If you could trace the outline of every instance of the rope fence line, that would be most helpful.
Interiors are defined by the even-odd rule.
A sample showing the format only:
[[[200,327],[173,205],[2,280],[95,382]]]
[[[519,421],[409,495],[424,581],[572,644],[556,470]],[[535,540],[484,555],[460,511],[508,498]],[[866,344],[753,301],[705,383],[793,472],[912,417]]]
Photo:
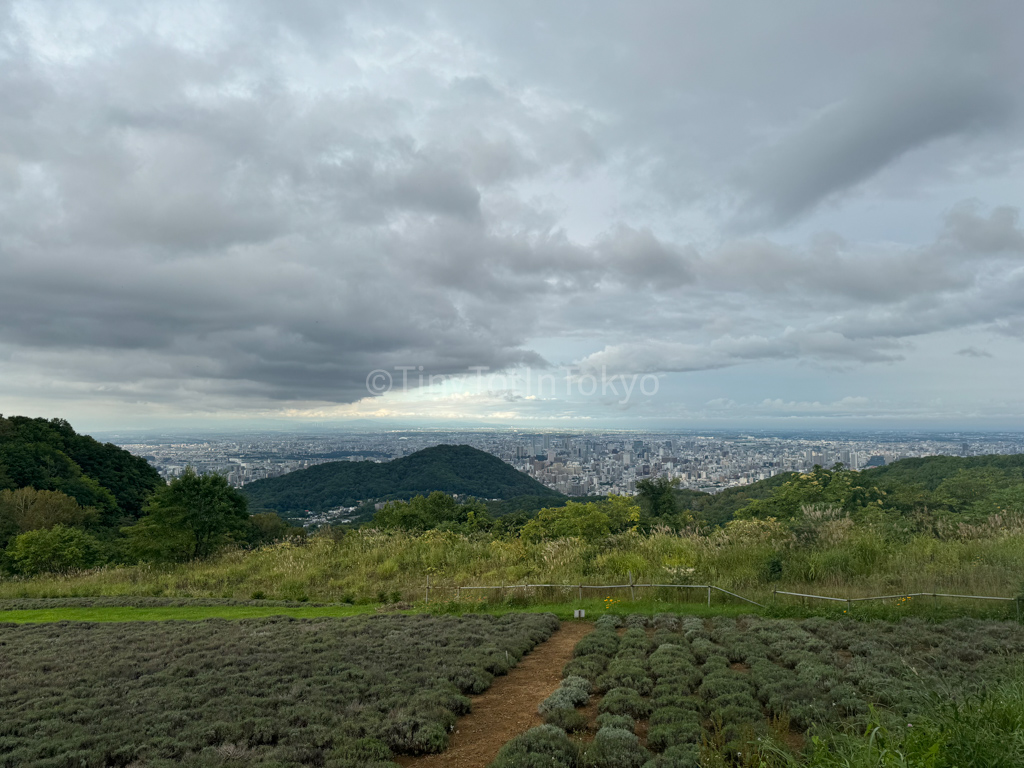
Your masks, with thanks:
[[[445,586],[429,586],[429,577],[426,593],[426,603],[429,599],[431,590],[456,590],[456,599],[460,599],[462,591],[475,590],[498,590],[502,593],[506,590],[547,588],[556,589],[577,590],[579,600],[583,595],[583,590],[597,590],[630,589],[632,601],[636,598],[635,590],[642,588],[698,589],[707,591],[707,605],[711,604],[712,591],[717,591],[762,608],[766,607],[761,603],[714,585],[637,583],[633,581],[630,573],[629,583],[621,584],[532,584]]]
[[[1013,597],[965,595],[942,593],[910,593],[890,595],[849,598],[838,598],[834,597],[774,590],[773,595],[773,605],[777,595],[785,595],[804,598],[805,604],[808,599],[843,602],[847,603],[848,610],[852,610],[853,603],[880,600],[905,599],[919,597],[931,597],[936,606],[939,598],[966,599],[1012,602],[1016,603],[1016,610],[1017,620],[1021,619],[1021,597]]]
[[[577,590],[578,599],[582,599],[584,590],[630,589],[632,602],[636,600],[636,589],[641,588],[672,589],[692,589],[707,590],[707,606],[711,605],[713,592],[718,592],[759,607],[766,608],[763,604],[744,596],[714,585],[704,584],[670,584],[636,583],[631,572],[627,575],[628,583],[599,585],[591,584],[534,584],[443,586],[431,586],[428,576],[426,586],[425,603],[429,603],[431,590],[455,590],[456,601],[460,599],[463,591],[478,590],[499,590],[502,595],[508,590],[535,589],[545,588],[554,589]],[[1021,598],[994,596],[964,595],[941,593],[914,593],[848,598],[773,590],[771,603],[775,605],[777,595],[791,596],[811,600],[819,600],[846,603],[848,611],[852,609],[853,603],[880,600],[904,599],[918,597],[932,597],[937,606],[938,598],[987,600],[994,601],[1015,602],[1018,621],[1021,617]]]

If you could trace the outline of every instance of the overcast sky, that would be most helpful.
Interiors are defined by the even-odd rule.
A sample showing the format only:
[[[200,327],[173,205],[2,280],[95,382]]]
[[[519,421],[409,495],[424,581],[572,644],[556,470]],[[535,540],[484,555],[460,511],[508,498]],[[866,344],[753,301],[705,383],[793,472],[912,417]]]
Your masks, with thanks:
[[[87,429],[291,419],[586,426],[792,426],[1024,428],[1024,118],[1024,5],[1018,1],[832,3],[740,1],[288,2],[0,2],[0,413],[64,417]]]

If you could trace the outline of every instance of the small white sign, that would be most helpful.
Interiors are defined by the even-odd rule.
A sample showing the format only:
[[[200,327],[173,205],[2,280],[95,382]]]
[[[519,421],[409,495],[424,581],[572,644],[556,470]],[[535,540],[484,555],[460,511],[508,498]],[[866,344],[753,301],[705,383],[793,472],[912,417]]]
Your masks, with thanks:
[[[585,610],[583,609],[575,609],[574,612],[574,618],[585,618]]]

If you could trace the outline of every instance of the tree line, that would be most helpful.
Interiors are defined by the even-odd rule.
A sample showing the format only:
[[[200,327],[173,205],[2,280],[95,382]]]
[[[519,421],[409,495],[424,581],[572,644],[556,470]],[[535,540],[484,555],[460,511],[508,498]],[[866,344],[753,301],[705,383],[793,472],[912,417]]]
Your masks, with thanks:
[[[77,434],[67,421],[0,416],[0,571],[24,575],[75,570],[106,564],[124,564],[145,561],[178,561],[207,556],[229,544],[256,545],[300,533],[271,511],[250,514],[247,500],[218,475],[198,475],[192,468],[168,484],[145,460],[109,443],[102,444],[90,437]]]

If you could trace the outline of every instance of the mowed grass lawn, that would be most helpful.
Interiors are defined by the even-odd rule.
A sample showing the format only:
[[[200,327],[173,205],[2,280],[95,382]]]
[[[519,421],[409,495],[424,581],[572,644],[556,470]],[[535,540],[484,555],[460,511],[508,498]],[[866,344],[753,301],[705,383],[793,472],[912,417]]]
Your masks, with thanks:
[[[0,624],[15,623],[174,621],[200,621],[212,619],[236,620],[284,616],[302,619],[323,617],[338,618],[378,613],[382,609],[379,604],[351,605],[265,606],[252,605],[138,606],[64,607],[0,610]],[[428,613],[438,615],[482,614],[500,616],[512,613],[552,613],[562,620],[573,620],[575,609],[584,608],[586,619],[592,621],[605,614],[620,615],[639,614],[651,616],[665,612],[705,617],[716,616],[733,616],[762,612],[750,604],[706,606],[702,604],[684,603],[667,604],[660,601],[619,602],[610,608],[603,599],[589,599],[572,603],[537,604],[524,606],[501,603],[440,603],[428,605],[420,603],[409,609],[397,610],[392,606],[386,606],[389,612],[408,614]]]

